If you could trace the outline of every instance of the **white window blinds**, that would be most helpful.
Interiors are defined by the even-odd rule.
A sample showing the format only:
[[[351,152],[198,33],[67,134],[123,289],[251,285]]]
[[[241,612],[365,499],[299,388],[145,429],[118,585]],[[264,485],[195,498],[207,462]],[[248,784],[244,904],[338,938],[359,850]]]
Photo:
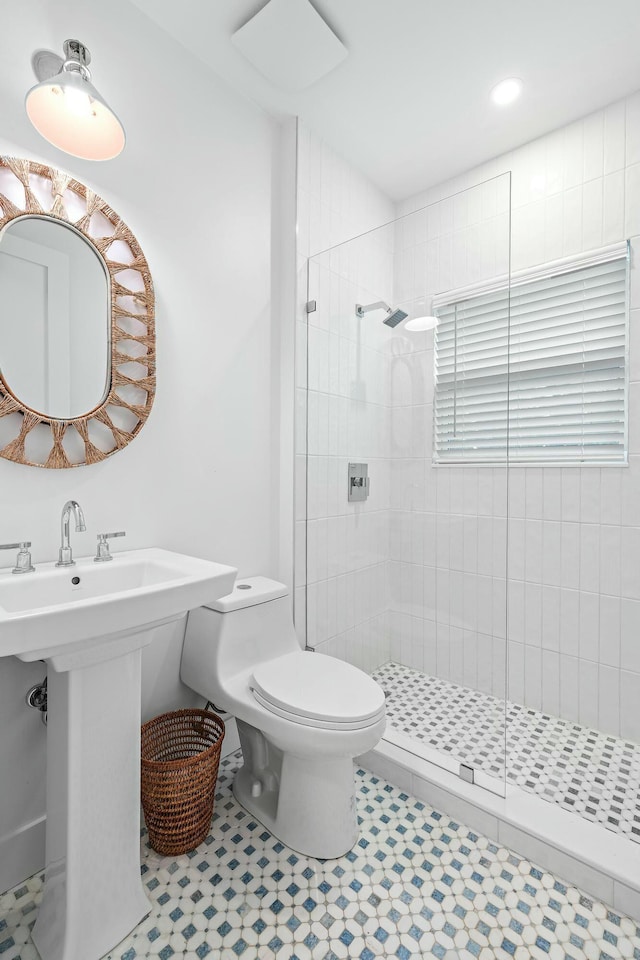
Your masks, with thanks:
[[[568,462],[624,462],[626,458],[627,318],[629,248],[626,242],[569,262],[562,261],[513,276],[510,288],[506,281],[435,298],[433,308],[439,319],[435,339],[436,375],[434,414],[434,460],[445,462],[547,461]]]

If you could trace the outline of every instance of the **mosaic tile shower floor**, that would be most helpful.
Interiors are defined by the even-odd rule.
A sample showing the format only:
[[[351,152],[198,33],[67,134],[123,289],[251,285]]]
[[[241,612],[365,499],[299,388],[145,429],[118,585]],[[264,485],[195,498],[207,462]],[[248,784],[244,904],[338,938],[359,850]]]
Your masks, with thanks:
[[[613,960],[624,957],[640,960],[640,926],[499,845],[467,829],[380,778],[360,769],[357,774],[357,799],[362,835],[353,850],[339,860],[317,861],[293,853],[248,815],[231,795],[231,782],[240,760],[237,754],[222,763],[211,834],[194,853],[174,859],[157,856],[142,839],[142,874],[151,902],[151,913],[107,960],[205,960],[326,960],[394,958],[401,960],[529,960]],[[41,895],[41,875],[0,897],[0,957],[4,960],[38,960],[29,936]]]
[[[507,778],[510,782],[640,843],[640,746],[508,701],[506,723]],[[401,731],[489,774],[502,778],[505,774],[505,727],[504,702],[481,692],[430,676],[390,661],[372,674],[387,693],[387,721]]]

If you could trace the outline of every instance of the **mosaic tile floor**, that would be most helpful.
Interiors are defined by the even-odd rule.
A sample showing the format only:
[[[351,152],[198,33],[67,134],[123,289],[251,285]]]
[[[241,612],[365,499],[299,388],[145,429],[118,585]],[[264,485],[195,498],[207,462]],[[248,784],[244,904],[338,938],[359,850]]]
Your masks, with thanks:
[[[392,957],[402,960],[529,960],[615,960],[622,957],[640,960],[640,926],[495,843],[475,833],[364,770],[357,771],[357,798],[362,837],[352,851],[338,860],[320,861],[297,855],[276,840],[234,800],[229,786],[240,759],[237,754],[223,763],[210,836],[193,854],[174,859],[161,857],[149,849],[142,837],[142,874],[152,904],[151,915],[110,955],[107,960],[146,958],[193,960],[335,960]],[[38,960],[29,936],[40,897],[40,875],[0,897],[0,957],[4,960]]]
[[[640,746],[508,701],[506,723],[507,777],[509,781],[640,843]],[[390,662],[377,669],[373,675],[386,692],[388,721],[397,729],[493,776],[504,778],[505,742],[504,702],[483,693],[423,674],[418,671]]]

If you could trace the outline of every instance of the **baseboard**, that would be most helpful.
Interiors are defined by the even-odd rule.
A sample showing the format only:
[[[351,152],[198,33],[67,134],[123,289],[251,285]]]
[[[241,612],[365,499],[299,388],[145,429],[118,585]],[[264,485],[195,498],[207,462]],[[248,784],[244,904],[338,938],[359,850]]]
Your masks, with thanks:
[[[537,796],[508,785],[505,798],[467,783],[454,774],[383,739],[376,748],[358,759],[362,765],[420,799],[517,852],[637,921],[640,917],[640,844],[588,821]]]
[[[23,826],[13,833],[0,838],[0,893],[10,889],[44,868],[45,858],[45,838],[46,816],[41,817]]]

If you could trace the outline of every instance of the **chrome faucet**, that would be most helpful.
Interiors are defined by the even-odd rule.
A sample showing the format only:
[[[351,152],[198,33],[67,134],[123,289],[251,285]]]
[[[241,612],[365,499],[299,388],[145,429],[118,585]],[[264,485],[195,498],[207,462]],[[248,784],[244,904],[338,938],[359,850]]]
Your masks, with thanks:
[[[62,511],[61,522],[61,544],[59,552],[59,559],[55,566],[70,566],[75,564],[70,543],[70,515],[72,511],[75,519],[75,528],[76,532],[81,532],[86,530],[83,511],[77,502],[73,500],[69,500],[65,504]]]

